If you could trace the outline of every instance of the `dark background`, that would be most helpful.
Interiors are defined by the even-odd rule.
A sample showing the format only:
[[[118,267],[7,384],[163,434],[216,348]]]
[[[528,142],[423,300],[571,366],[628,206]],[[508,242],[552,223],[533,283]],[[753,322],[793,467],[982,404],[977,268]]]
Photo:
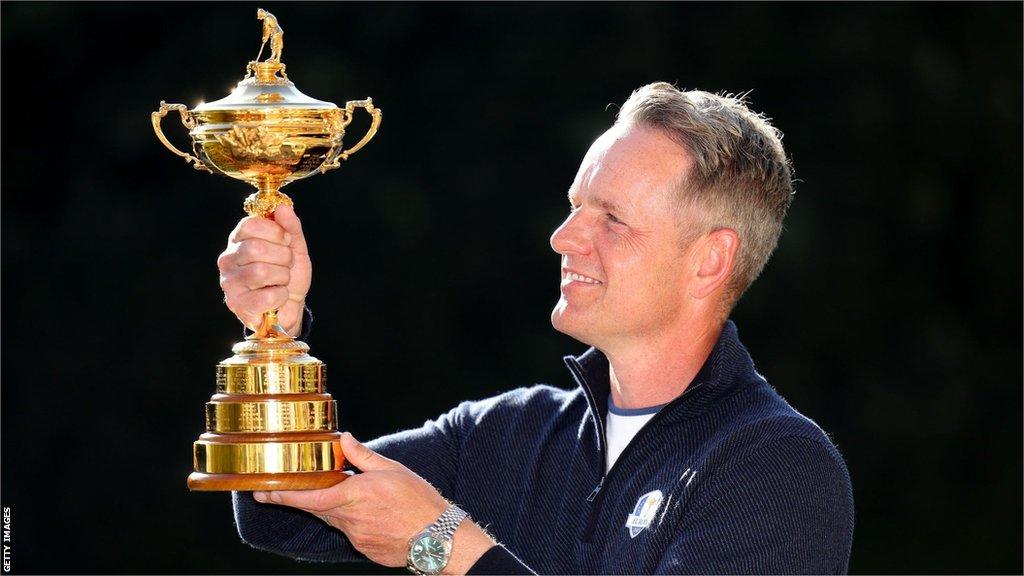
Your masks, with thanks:
[[[341,404],[341,424],[362,439],[420,424],[458,402],[537,382],[571,386],[559,357],[585,348],[550,328],[548,314],[557,297],[558,270],[547,239],[567,211],[565,192],[585,151],[632,89],[656,79],[713,91],[743,92],[782,129],[800,181],[778,252],[733,315],[759,369],[792,404],[831,433],[853,476],[857,515],[851,572],[1022,572],[1022,4],[265,4],[286,30],[283,60],[300,90],[335,103],[372,96],[385,115],[379,136],[340,170],[289,186],[306,227],[314,263],[312,352],[330,365],[329,389]],[[213,392],[213,366],[241,336],[240,326],[221,303],[215,260],[241,213],[246,184],[194,171],[156,142],[148,117],[162,99],[194,105],[226,95],[260,47],[256,4],[2,4],[2,505],[12,507],[15,572],[319,572],[372,568],[304,565],[246,548],[234,533],[227,495],[187,493],[191,444],[203,429],[203,405]],[[187,139],[173,116],[164,129],[180,147]]]

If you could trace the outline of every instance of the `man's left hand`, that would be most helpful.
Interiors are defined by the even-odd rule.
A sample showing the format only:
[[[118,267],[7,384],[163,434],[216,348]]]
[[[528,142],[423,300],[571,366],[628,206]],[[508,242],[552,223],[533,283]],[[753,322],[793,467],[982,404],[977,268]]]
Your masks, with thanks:
[[[256,492],[253,497],[260,502],[286,505],[306,511],[345,533],[354,547],[374,562],[391,567],[406,566],[410,539],[436,520],[448,506],[448,502],[425,480],[399,463],[373,451],[345,432],[341,441],[344,453],[349,462],[362,471],[332,487],[320,490]],[[464,573],[494,542],[467,518],[456,532],[452,555],[445,573]]]

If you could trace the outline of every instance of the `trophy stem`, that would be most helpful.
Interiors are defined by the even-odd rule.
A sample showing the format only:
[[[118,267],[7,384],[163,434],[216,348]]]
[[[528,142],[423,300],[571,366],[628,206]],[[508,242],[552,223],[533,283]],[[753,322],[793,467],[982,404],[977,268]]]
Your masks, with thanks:
[[[291,198],[279,190],[284,184],[283,179],[266,175],[260,177],[255,184],[258,190],[246,198],[243,206],[246,213],[251,216],[270,218],[277,207],[282,204],[293,205]]]
[[[263,314],[261,321],[254,334],[246,339],[260,340],[269,339],[293,339],[279,323],[277,315],[277,310],[270,310]]]

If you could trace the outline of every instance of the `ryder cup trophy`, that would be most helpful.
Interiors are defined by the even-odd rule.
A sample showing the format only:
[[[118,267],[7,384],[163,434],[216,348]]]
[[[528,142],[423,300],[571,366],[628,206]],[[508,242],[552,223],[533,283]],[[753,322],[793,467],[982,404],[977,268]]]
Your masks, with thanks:
[[[193,445],[194,471],[187,480],[190,490],[259,490],[323,488],[347,478],[342,469],[344,462],[336,420],[336,403],[324,389],[325,364],[308,354],[308,345],[288,335],[278,323],[276,310],[266,312],[254,334],[233,346],[233,356],[216,365],[216,392],[206,406],[206,430]],[[263,43],[256,59],[248,64],[246,75],[228,97],[189,109],[184,105],[161,102],[159,110],[151,114],[153,127],[161,143],[196,169],[246,181],[258,190],[245,200],[244,210],[251,216],[270,216],[278,205],[293,203],[280,189],[288,183],[333,169],[372,140],[382,118],[370,99],[347,102],[344,108],[305,96],[289,81],[282,62],[283,32],[275,17],[261,8],[256,15],[263,23]],[[191,154],[175,148],[162,133],[160,121],[171,111],[177,111],[192,140]],[[346,150],[342,138],[358,107],[370,113],[370,130],[356,143]],[[264,61],[259,60],[268,42],[272,53]]]

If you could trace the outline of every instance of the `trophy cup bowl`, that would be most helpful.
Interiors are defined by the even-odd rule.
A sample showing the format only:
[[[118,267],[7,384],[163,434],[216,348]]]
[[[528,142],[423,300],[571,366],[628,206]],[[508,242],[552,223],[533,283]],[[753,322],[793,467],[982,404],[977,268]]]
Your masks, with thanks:
[[[255,333],[232,347],[234,355],[218,363],[216,370],[216,392],[206,406],[206,430],[193,445],[194,472],[187,478],[190,490],[254,490],[309,489],[331,486],[347,478],[336,420],[337,404],[325,390],[325,364],[308,354],[308,345],[290,336],[277,322],[277,310],[266,311]],[[292,204],[292,200],[279,189],[294,181],[333,169],[369,142],[379,127],[382,112],[368,99],[347,102],[344,108],[303,95],[287,77],[280,56],[284,35],[275,17],[261,9],[257,12],[264,25],[264,47],[269,40],[273,54],[265,61],[250,61],[245,77],[227,97],[189,109],[186,105],[164,103],[150,116],[157,139],[194,168],[248,182],[258,190],[245,199],[244,208],[249,215],[269,217],[279,204]],[[192,141],[191,154],[177,149],[162,132],[161,121],[170,112],[177,111]],[[366,134],[352,147],[344,149],[344,133],[359,107],[369,112],[372,121]]]
[[[257,188],[257,195],[247,200],[246,211],[269,215],[278,204],[290,201],[279,190],[288,183],[336,168],[373,138],[380,124],[381,114],[370,98],[347,102],[344,108],[305,96],[285,75],[285,65],[278,62],[249,62],[247,75],[230,95],[214,102],[201,104],[190,110],[183,104],[171,104],[161,101],[159,110],[151,115],[156,136],[171,151],[197,168],[247,182]],[[162,131],[161,121],[171,111],[179,112],[182,124],[190,131],[193,155],[183,152],[170,143]],[[361,140],[349,149],[342,148],[345,130],[352,121],[357,108],[364,108],[371,116],[371,126]]]

